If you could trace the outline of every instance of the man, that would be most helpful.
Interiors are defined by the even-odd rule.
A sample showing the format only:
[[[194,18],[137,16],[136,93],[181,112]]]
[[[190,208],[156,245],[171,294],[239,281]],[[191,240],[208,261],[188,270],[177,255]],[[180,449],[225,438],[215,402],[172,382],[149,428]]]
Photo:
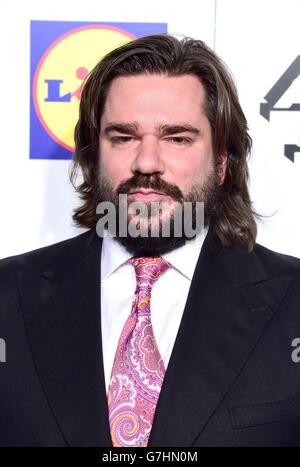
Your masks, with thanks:
[[[295,446],[300,445],[300,366],[297,349],[300,326],[300,263],[298,259],[275,253],[255,243],[256,225],[247,185],[248,176],[247,159],[251,146],[246,123],[232,79],[220,59],[201,41],[189,39],[178,40],[168,35],[156,35],[138,39],[109,53],[89,75],[82,93],[79,120],[75,132],[76,146],[72,176],[74,185],[79,168],[83,178],[77,189],[83,202],[73,215],[77,224],[88,228],[87,232],[64,242],[1,261],[0,270],[1,309],[0,330],[6,345],[6,361],[0,364],[0,446]],[[190,220],[196,225],[198,203],[204,203],[204,226],[189,237],[185,232],[176,236],[176,208],[192,205]],[[98,229],[104,215],[101,203],[111,203],[116,209],[116,233],[112,235],[113,228]],[[165,209],[149,214],[130,210],[133,202],[145,204],[148,210],[152,202],[164,202]],[[128,233],[122,237],[119,229],[125,210]],[[148,235],[132,236],[133,226],[144,229]],[[162,234],[169,221],[169,235]],[[152,229],[158,229],[159,236],[151,235]],[[125,204],[119,200],[126,194]]]

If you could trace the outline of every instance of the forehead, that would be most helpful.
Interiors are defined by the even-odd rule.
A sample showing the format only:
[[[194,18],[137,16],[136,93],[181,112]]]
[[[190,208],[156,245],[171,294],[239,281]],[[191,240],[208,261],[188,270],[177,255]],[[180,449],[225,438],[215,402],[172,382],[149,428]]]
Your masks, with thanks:
[[[180,117],[183,119],[196,120],[202,116],[205,98],[205,89],[197,76],[189,74],[178,76],[171,76],[159,74],[144,74],[135,76],[124,76],[115,78],[111,84],[107,96],[104,109],[103,119],[124,119],[141,117],[146,115],[150,118],[159,116],[168,120]]]

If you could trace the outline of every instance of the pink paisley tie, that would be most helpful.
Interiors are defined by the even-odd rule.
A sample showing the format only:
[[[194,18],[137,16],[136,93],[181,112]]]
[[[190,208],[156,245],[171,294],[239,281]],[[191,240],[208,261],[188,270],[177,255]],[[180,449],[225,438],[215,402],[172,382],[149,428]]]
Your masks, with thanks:
[[[120,337],[112,370],[108,394],[109,420],[113,445],[117,447],[143,447],[147,446],[153,419],[165,372],[165,368],[156,343],[151,322],[150,305],[151,290],[155,282],[170,265],[167,261],[160,257],[133,257],[128,260],[135,268],[137,283],[132,310],[125,324]]]

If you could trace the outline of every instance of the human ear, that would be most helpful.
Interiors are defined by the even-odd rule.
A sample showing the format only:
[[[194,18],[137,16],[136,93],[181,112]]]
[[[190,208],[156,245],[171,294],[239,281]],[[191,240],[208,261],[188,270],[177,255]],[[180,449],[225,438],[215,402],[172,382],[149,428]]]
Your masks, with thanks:
[[[227,162],[228,158],[228,154],[227,153],[223,153],[219,155],[218,166],[219,185],[223,185],[225,178],[226,174]]]

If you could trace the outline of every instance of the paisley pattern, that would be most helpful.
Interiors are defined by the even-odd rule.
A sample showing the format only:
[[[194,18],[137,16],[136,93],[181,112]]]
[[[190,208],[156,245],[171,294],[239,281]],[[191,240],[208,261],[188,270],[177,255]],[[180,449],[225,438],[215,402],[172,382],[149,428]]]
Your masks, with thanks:
[[[135,297],[130,315],[126,322],[121,334],[117,349],[112,371],[108,394],[109,420],[113,445],[117,447],[147,447],[148,440],[157,403],[165,372],[165,368],[156,343],[151,322],[150,307],[151,290],[155,282],[170,265],[167,261],[160,257],[133,257],[128,260],[135,268],[137,282]]]

